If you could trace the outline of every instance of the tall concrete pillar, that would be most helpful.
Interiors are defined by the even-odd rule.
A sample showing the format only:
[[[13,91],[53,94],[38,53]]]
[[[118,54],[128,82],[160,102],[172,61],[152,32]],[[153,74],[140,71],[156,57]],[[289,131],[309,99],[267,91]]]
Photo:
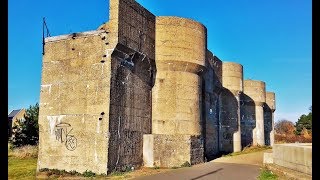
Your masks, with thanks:
[[[273,92],[266,92],[266,103],[264,107],[264,123],[265,129],[264,127],[265,133],[265,141],[266,145],[268,145],[273,146],[274,142],[274,112],[276,108],[275,99],[275,93]]]
[[[203,161],[203,155],[202,124],[201,120],[202,110],[201,108],[202,104],[202,87],[200,74],[205,71],[206,39],[206,28],[201,24],[195,21],[188,19],[176,17],[156,17],[156,60],[157,72],[155,84],[152,90],[152,135],[145,135],[145,140],[144,153],[149,156],[145,156],[145,164],[152,166],[155,165],[165,167],[179,166],[187,161],[191,164],[195,164]],[[153,153],[148,150],[147,146],[153,146]],[[156,142],[166,143],[165,147]]]
[[[264,130],[264,114],[263,107],[266,101],[266,97],[265,82],[261,81],[251,80],[244,80],[244,94],[243,99],[244,105],[242,113],[242,118],[243,124],[245,129],[243,135],[245,140],[244,141],[245,145],[250,145],[248,144],[257,145],[265,145]]]
[[[222,84],[224,89],[220,96],[220,102],[219,131],[220,129],[219,136],[220,150],[226,152],[236,152],[241,151],[241,141],[240,118],[240,95],[243,90],[243,68],[241,64],[230,62],[223,62],[222,67]]]
[[[206,48],[206,30],[204,26],[199,23],[188,19],[175,17],[156,17],[156,64],[157,68],[156,83],[152,90],[152,100],[153,104],[152,113],[152,132],[155,134],[180,134],[201,135],[201,124],[200,120],[201,112],[201,79],[199,75],[204,69]]]

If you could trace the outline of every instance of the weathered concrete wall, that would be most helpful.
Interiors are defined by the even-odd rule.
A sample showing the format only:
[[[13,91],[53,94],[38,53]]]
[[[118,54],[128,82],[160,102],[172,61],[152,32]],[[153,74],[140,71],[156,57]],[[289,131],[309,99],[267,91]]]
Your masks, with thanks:
[[[110,0],[110,20],[108,24],[110,30],[117,31],[118,44],[112,56],[111,72],[110,109],[110,123],[109,130],[110,136],[108,154],[108,172],[119,170],[124,170],[128,167],[133,167],[137,168],[143,164],[142,152],[143,148],[143,134],[147,134],[151,133],[151,91],[154,81],[156,69],[154,60],[155,56],[155,16],[133,0]]]
[[[42,84],[40,102],[40,116],[39,120],[40,134],[38,170],[42,168],[73,170],[80,172],[88,170],[98,173],[105,173],[115,170],[120,170],[129,166],[137,167],[142,165],[142,142],[143,134],[151,132],[151,89],[154,83],[156,69],[154,59],[155,17],[134,1],[126,0],[110,0],[110,21],[99,28],[103,30],[46,38],[45,53],[43,61]]]
[[[219,109],[219,105],[218,96],[222,89],[221,79],[222,75],[222,63],[220,59],[212,54],[209,50],[207,50],[206,59],[206,71],[203,75],[203,79],[202,83],[203,85],[202,89],[203,99],[203,124],[204,133],[205,139],[204,137],[205,142],[204,146],[206,159],[209,160],[213,159],[215,155],[219,153],[218,133],[218,129],[219,123],[218,124]]]
[[[109,21],[110,25],[113,24],[119,26],[112,31],[118,32],[117,38],[118,36],[117,42],[130,48],[136,51],[141,52],[150,58],[155,60],[155,16],[146,9],[139,4],[134,0],[110,0],[110,17]]]
[[[144,135],[144,144],[143,148],[144,160],[144,166],[149,167],[180,167],[183,163],[187,162],[191,164],[197,164],[203,162],[203,143],[200,136],[184,135],[176,135],[154,134]]]
[[[40,96],[39,125],[39,152],[37,169],[45,168],[66,170],[68,171],[75,170],[82,173],[86,170],[91,170],[98,173],[105,173],[107,169],[108,125],[110,90],[110,56],[103,57],[110,52],[109,48],[105,43],[108,39],[108,35],[103,31],[92,31],[71,35],[66,35],[46,38],[45,53],[43,56],[41,89]],[[99,61],[105,60],[104,64]]]
[[[265,145],[268,145],[273,146],[274,142],[274,112],[276,107],[275,104],[275,93],[271,92],[266,92],[266,102],[264,106],[263,105],[264,113],[264,127],[265,141]]]
[[[219,98],[220,99],[219,122],[219,141],[220,151],[227,152],[236,152],[241,151],[241,140],[240,117],[240,95],[243,90],[243,68],[241,64],[229,62],[222,62],[222,81],[223,89]]]
[[[293,143],[291,144],[274,144],[273,149],[273,163],[277,165],[292,169],[301,172],[311,175],[312,175],[312,144],[310,143]]]
[[[264,115],[263,106],[266,101],[266,96],[265,83],[261,81],[251,80],[244,80],[244,93],[242,96],[243,105],[241,107],[241,121],[242,141],[243,147],[244,147],[250,144],[255,145],[265,145],[264,134]]]

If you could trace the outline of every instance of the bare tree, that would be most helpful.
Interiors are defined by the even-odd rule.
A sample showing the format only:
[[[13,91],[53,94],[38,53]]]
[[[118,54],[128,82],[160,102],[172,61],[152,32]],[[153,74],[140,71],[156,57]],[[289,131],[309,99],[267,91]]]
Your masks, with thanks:
[[[276,122],[275,125],[275,130],[277,134],[284,134],[289,135],[294,134],[295,128],[294,124],[293,123],[293,122],[283,119],[281,120]]]

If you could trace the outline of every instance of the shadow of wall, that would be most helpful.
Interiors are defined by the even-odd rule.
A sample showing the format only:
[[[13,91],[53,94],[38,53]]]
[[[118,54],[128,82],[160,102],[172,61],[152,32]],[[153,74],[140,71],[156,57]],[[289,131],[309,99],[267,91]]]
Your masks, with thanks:
[[[219,106],[220,104],[219,117],[219,127],[218,131],[219,133],[218,135],[219,149],[222,154],[230,153],[234,151],[234,139],[233,134],[238,131],[239,111],[238,112],[239,107],[239,103],[234,94],[234,93],[229,90],[225,88],[224,88],[220,95],[219,102],[220,100]]]
[[[270,142],[270,134],[272,130],[272,113],[273,113],[271,108],[265,103],[263,107],[264,113],[264,131],[265,145],[269,146],[271,145]]]
[[[207,51],[206,60],[206,71],[202,77],[202,115],[203,129],[204,145],[205,158],[209,161],[215,158],[220,153],[218,138],[219,134],[218,130],[219,124],[219,106],[220,108],[219,99],[219,95],[222,89],[221,79],[222,73],[221,75],[222,69],[222,63],[220,59],[212,54],[210,51]]]
[[[111,70],[110,106],[109,129],[110,136],[109,137],[108,160],[108,173],[115,171],[124,171],[128,167],[140,167],[143,163],[143,159],[142,155],[143,151],[143,134],[151,134],[151,109],[152,103],[151,90],[154,84],[156,70],[154,60],[149,58],[122,45],[117,45],[112,55]]]
[[[252,145],[253,141],[253,130],[256,126],[256,119],[255,104],[253,99],[246,95],[247,94],[242,93],[240,97],[240,109],[241,121],[240,119],[241,125],[241,141],[242,149],[247,146],[248,146]]]

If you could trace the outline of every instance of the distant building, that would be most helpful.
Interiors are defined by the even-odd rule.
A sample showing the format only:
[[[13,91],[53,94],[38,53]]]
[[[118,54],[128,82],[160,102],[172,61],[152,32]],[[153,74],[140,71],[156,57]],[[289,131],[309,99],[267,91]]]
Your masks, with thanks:
[[[16,109],[18,110],[13,110],[8,116],[8,138],[11,138],[12,136],[12,128],[16,122],[16,121],[20,119],[24,119],[25,111],[25,109]]]

